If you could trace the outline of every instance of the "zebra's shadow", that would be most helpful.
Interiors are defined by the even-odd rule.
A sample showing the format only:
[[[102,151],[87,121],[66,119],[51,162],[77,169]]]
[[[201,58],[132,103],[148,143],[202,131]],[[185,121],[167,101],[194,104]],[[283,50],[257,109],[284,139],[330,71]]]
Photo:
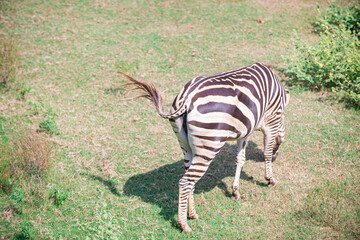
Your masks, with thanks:
[[[125,184],[123,190],[123,194],[127,196],[136,196],[140,197],[142,201],[152,204],[158,205],[161,209],[160,215],[166,220],[172,222],[174,226],[176,223],[173,216],[177,213],[178,190],[178,182],[185,172],[183,161],[181,160],[174,163],[165,165],[152,171],[131,177]],[[195,193],[195,199],[197,193],[207,192],[216,187],[222,189],[226,196],[230,197],[231,193],[228,191],[228,187],[223,181],[224,178],[235,175],[236,145],[230,145],[226,143],[221,151],[212,162],[208,170],[201,180],[196,184]],[[249,141],[246,150],[246,159],[251,161],[263,162],[264,157],[263,153],[254,142]],[[255,181],[252,177],[247,175],[243,170],[240,177],[243,180],[253,182],[258,185],[263,186],[267,186],[265,182]]]

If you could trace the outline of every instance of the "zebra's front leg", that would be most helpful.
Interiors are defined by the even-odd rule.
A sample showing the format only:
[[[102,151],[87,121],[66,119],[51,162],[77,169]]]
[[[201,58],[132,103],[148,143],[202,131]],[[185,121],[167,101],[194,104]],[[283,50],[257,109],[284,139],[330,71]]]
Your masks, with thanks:
[[[271,187],[275,187],[279,184],[278,183],[273,176],[272,170],[273,152],[273,146],[275,139],[275,138],[274,134],[273,134],[268,131],[263,131],[264,135],[264,147],[265,167],[265,180],[269,181],[268,182],[268,186]]]
[[[245,150],[247,139],[245,138],[246,139],[242,139],[238,140],[237,144],[238,154],[237,152],[236,165],[236,171],[233,184],[232,187],[233,191],[231,199],[235,199],[236,200],[240,199],[239,186],[239,182],[242,168],[245,162]]]

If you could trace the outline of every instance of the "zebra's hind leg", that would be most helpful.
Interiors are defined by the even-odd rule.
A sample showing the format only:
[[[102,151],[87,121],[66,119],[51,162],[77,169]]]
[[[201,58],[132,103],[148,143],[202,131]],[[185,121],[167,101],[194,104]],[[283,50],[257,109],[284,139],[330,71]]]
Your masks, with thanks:
[[[189,181],[189,180],[185,178],[186,173],[180,180],[179,183],[179,191],[178,212],[178,216],[177,223],[181,229],[185,232],[190,232],[193,230],[188,226],[187,221],[187,207],[189,199],[190,194],[195,184],[193,181]]]
[[[188,226],[187,221],[187,208],[189,203],[189,213],[193,218],[198,217],[194,210],[195,210],[194,205],[193,190],[196,183],[206,172],[212,160],[204,157],[206,156],[195,156],[192,161],[191,165],[179,182],[179,190],[178,213],[178,217],[177,222],[179,226],[184,232],[189,232],[193,230]]]
[[[235,199],[236,200],[240,199],[239,186],[239,181],[242,168],[245,162],[245,150],[247,139],[245,138],[246,139],[242,139],[238,140],[237,145],[237,149],[238,151],[236,161],[236,171],[233,184],[232,187],[233,191],[231,199]]]

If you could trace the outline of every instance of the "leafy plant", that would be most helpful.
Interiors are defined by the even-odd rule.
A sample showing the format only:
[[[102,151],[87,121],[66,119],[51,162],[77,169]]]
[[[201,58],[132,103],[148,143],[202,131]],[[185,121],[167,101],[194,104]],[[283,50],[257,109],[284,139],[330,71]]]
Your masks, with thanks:
[[[25,86],[25,82],[22,82],[20,86],[20,97],[23,101],[25,98],[25,94],[29,92],[30,92],[31,88],[32,89],[31,87],[27,87]]]
[[[50,135],[51,136],[55,134],[55,135],[59,135],[60,133],[57,125],[54,119],[50,117],[40,122],[39,127],[39,131],[42,131]]]
[[[39,106],[39,104],[31,102],[29,102],[29,104],[31,107],[31,109],[28,109],[32,112],[31,115],[38,115],[42,108],[43,107]]]
[[[68,192],[65,190],[64,189],[55,187],[50,192],[50,199],[53,199],[56,206],[59,206],[63,204],[68,197]]]
[[[20,233],[17,237],[19,239],[35,239],[36,237],[36,233],[33,224],[30,222],[25,220],[21,222],[20,225],[21,232]]]
[[[15,207],[21,214],[22,212],[25,199],[25,191],[23,189],[19,188],[15,188],[11,193],[9,197],[11,203],[13,207]]]

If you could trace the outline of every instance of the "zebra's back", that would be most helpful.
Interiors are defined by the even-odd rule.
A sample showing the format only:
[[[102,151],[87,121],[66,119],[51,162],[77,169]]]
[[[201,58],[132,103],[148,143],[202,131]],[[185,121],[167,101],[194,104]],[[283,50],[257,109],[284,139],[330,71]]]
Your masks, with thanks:
[[[221,138],[232,138],[236,139],[246,137],[256,129],[269,106],[279,96],[275,96],[278,91],[282,86],[271,70],[267,67],[259,63],[256,63],[247,67],[219,74],[205,77],[198,77],[187,83],[176,98],[173,104],[173,111],[185,103],[187,110],[187,120],[188,128],[192,128],[196,132],[200,132],[202,136]],[[207,129],[212,129],[211,133]]]

